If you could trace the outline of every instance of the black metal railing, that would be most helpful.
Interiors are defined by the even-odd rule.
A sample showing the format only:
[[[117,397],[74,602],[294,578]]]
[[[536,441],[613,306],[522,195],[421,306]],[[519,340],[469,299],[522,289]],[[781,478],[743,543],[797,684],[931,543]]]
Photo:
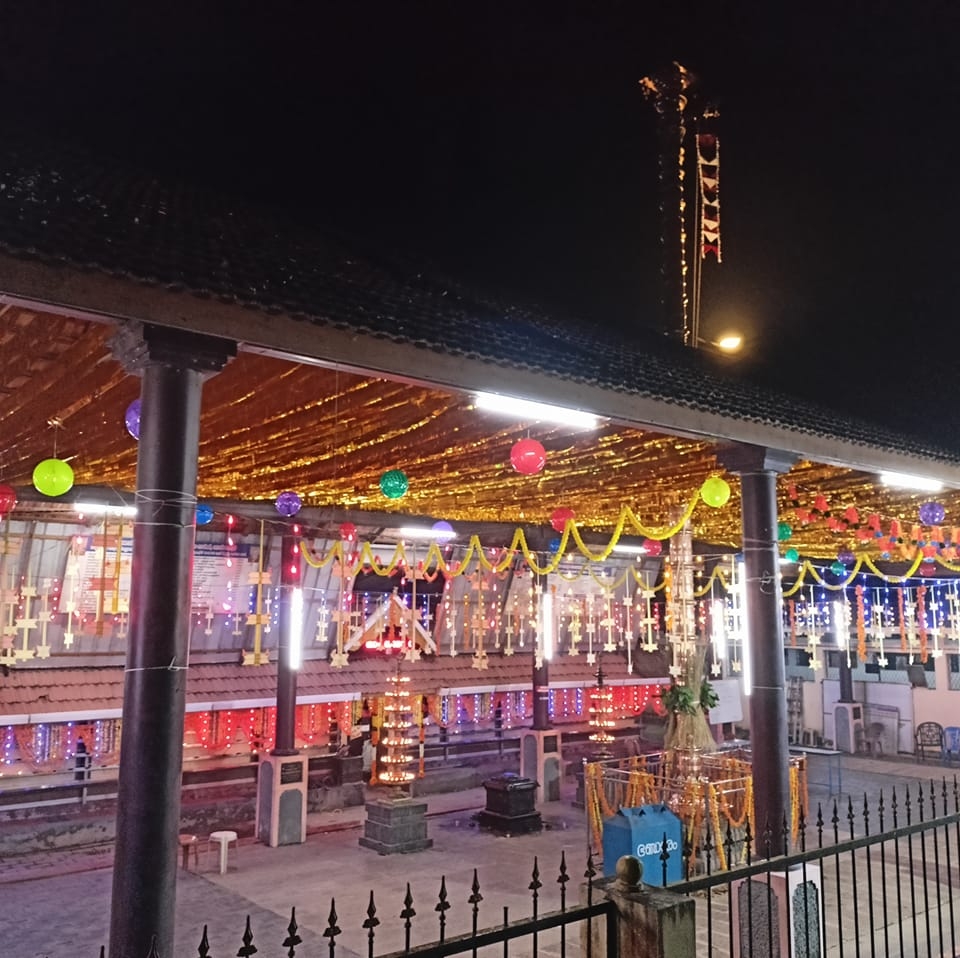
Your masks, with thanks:
[[[617,958],[617,919],[613,903],[595,894],[594,880],[597,872],[592,855],[588,855],[583,887],[585,901],[579,904],[567,904],[567,885],[571,880],[563,851],[556,880],[559,890],[559,909],[540,913],[542,880],[538,861],[535,857],[528,889],[531,895],[531,916],[512,921],[507,906],[502,907],[502,921],[493,925],[481,924],[481,903],[484,899],[476,868],[466,902],[470,912],[460,915],[458,925],[470,929],[455,935],[448,934],[454,907],[447,890],[446,876],[441,876],[438,898],[432,904],[436,925],[424,918],[415,923],[418,914],[408,882],[399,915],[403,939],[402,949],[379,953],[386,958],[413,956],[417,958],[441,958],[468,953],[475,958],[481,949],[496,947],[499,955],[509,958],[512,944],[521,944],[523,954],[536,958],[540,952],[563,958],[572,953],[583,958]],[[340,927],[335,897],[331,901],[327,922],[321,936],[327,940],[328,958],[337,958],[338,949],[375,958],[381,926],[380,912],[371,889],[365,917],[358,932],[362,940],[353,939],[348,949],[340,944],[345,932]],[[216,955],[236,954],[240,958],[275,954],[276,943],[256,943],[249,915],[239,936],[240,948],[234,952],[236,942],[216,944]],[[284,940],[278,944],[286,958],[296,958],[303,942],[293,907]],[[196,952],[198,958],[212,958],[215,952],[208,936],[208,926],[204,925]],[[426,938],[436,935],[434,939],[414,946],[414,932],[423,928]],[[155,943],[146,958],[181,958],[159,954]],[[105,958],[105,947],[100,947],[100,958]],[[312,951],[309,958],[319,958]]]
[[[916,956],[957,955],[960,902],[954,903],[954,890],[960,890],[960,788],[956,778],[902,789],[880,792],[872,811],[866,794],[861,805],[849,797],[845,811],[835,800],[826,815],[821,804],[812,824],[800,813],[799,852],[772,855],[769,827],[760,842],[763,858],[754,861],[754,839],[748,827],[744,836],[736,840],[728,827],[724,850],[727,869],[716,871],[719,856],[707,832],[703,849],[684,848],[685,863],[698,862],[699,875],[687,867],[684,881],[671,883],[669,890],[696,897],[698,953],[714,958],[731,955],[761,958],[777,955],[834,956],[841,958],[882,955]],[[664,884],[669,854],[663,853]]]

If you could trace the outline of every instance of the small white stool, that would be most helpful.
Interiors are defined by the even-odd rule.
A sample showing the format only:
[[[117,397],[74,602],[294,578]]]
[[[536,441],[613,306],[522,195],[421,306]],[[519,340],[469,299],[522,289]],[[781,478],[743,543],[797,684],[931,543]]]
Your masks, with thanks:
[[[219,860],[219,873],[222,875],[227,873],[228,847],[231,842],[238,843],[238,834],[234,831],[224,830],[211,833],[208,840],[208,851],[213,843],[218,843],[220,847]]]

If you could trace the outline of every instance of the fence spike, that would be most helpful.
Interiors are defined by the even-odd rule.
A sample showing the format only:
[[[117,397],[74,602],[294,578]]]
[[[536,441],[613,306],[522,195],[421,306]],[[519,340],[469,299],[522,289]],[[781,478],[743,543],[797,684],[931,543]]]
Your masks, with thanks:
[[[295,951],[296,945],[300,944],[303,940],[297,935],[298,927],[295,917],[295,907],[292,907],[290,921],[287,928],[288,936],[282,943],[282,947],[288,948],[287,958],[295,958]]]
[[[712,874],[712,854],[715,849],[711,836],[711,830],[708,826],[705,831],[703,846],[706,869],[708,875]]]
[[[910,790],[909,786],[905,786],[905,795],[904,806],[906,817],[906,821],[907,825],[912,824],[912,808],[910,796]]]
[[[823,814],[822,803],[818,802],[817,823],[816,821],[818,836],[818,847],[823,848],[823,833],[825,824]]]
[[[208,926],[204,923],[201,940],[198,947],[198,958],[209,958],[210,948],[208,938]]]
[[[946,777],[944,776],[942,780],[942,791],[941,795],[942,805],[942,814],[945,816],[949,814],[948,807],[948,790]]]
[[[333,958],[336,945],[335,938],[342,932],[337,923],[338,917],[335,906],[335,899],[331,897],[331,905],[326,928],[321,935],[329,939],[329,952],[330,958]]]
[[[785,857],[789,852],[788,844],[790,832],[790,822],[787,816],[787,810],[785,808],[782,816],[781,828],[782,846],[782,853]]]
[[[807,826],[806,811],[801,805],[798,809],[798,825],[797,825],[800,848],[801,852],[806,852],[806,832]]]
[[[896,787],[892,785],[891,790],[892,799],[891,797],[892,824],[894,828],[898,828],[898,805]]]
[[[244,934],[242,937],[243,944],[237,953],[237,958],[249,958],[258,951],[257,947],[253,944],[253,936],[251,928],[250,916],[247,914]]]
[[[931,777],[929,784],[929,798],[930,818],[936,818],[936,793],[934,780]]]
[[[771,823],[768,816],[765,821],[761,834],[762,857],[768,860],[772,857],[772,846],[773,832]]]
[[[105,946],[101,945],[100,951],[99,958],[106,958]]]
[[[434,910],[439,913],[439,924],[440,928],[439,939],[442,942],[445,936],[445,927],[446,921],[445,912],[452,906],[448,900],[448,895],[445,883],[445,876],[441,876],[441,885],[438,897],[438,901]]]
[[[150,949],[148,953],[147,958],[160,958],[157,942],[156,935],[152,935]]]
[[[852,794],[848,798],[847,821],[851,840],[855,839],[855,814],[852,802]]]
[[[540,882],[540,874],[538,864],[538,857],[535,855],[532,873],[532,879],[528,887],[529,890],[533,891],[535,895],[538,890],[542,887],[542,882]]]
[[[405,921],[405,950],[409,953],[411,936],[412,918],[416,916],[416,912],[413,906],[413,899],[409,882],[406,883],[406,892],[403,901],[404,907],[399,916]]]
[[[960,812],[960,783],[958,783],[957,773],[954,773],[953,780],[953,786],[954,808],[955,812]]]
[[[570,878],[565,860],[565,851],[561,849],[561,860],[559,874],[556,882],[560,885],[561,903],[561,911],[565,911],[565,905],[566,885]]]
[[[878,804],[878,823],[880,832],[883,832],[884,828],[884,819],[885,807],[883,789],[880,789]]]
[[[753,837],[749,816],[747,816],[744,831],[744,844],[746,860],[746,864],[750,865],[752,861]]]
[[[474,867],[473,874],[473,879],[471,885],[471,894],[468,899],[468,903],[478,906],[479,902],[483,900],[483,896],[480,892],[480,885],[479,883],[477,869]]]
[[[840,818],[838,810],[837,801],[833,800],[833,812],[831,818],[831,824],[833,825],[834,837],[834,842],[839,844],[839,824]]]
[[[593,858],[592,850],[591,848],[588,852],[587,866],[583,877],[587,879],[592,886],[592,879],[596,876],[597,872]]]
[[[922,782],[917,782],[917,800],[918,818],[921,823],[925,820],[925,810],[924,787]]]
[[[732,828],[729,819],[727,822],[726,835],[724,841],[724,846],[728,864],[728,868],[732,867],[733,857],[733,850],[735,843],[732,832]]]
[[[870,833],[869,820],[870,816],[867,795],[864,793],[862,818],[863,817],[864,822],[864,835],[869,837]]]
[[[367,917],[362,924],[363,928],[368,930],[368,952],[369,958],[373,958],[374,950],[375,928],[381,923],[376,916],[376,907],[374,899],[374,891],[371,889],[366,913]]]

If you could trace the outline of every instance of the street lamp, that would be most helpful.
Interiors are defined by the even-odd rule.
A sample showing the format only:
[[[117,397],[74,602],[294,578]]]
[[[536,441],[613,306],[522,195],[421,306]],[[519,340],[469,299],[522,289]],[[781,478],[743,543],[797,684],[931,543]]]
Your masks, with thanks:
[[[695,342],[695,349],[703,346],[712,347],[713,349],[729,355],[735,354],[741,351],[744,342],[743,337],[740,333],[732,331],[723,334],[719,337],[715,339],[706,339],[698,336]]]

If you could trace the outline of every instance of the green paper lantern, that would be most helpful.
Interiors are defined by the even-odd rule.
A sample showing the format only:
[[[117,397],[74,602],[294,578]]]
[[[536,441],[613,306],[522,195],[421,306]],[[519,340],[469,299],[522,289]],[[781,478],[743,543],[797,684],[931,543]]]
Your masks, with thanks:
[[[726,504],[730,497],[731,492],[729,484],[722,478],[718,476],[712,476],[705,481],[701,487],[700,491],[700,495],[703,501],[708,505],[714,508],[719,508]]]
[[[831,564],[830,568],[831,572],[838,576],[844,575],[847,571],[846,567],[843,562],[836,560]]]
[[[37,491],[46,496],[55,497],[65,494],[72,488],[74,481],[74,474],[70,465],[64,461],[53,457],[40,462],[35,468],[33,474],[33,484]]]
[[[786,550],[785,555],[786,560],[791,563],[797,563],[799,560],[799,551],[795,548],[792,547]]]
[[[792,536],[792,528],[790,524],[786,522],[778,522],[778,541],[784,542],[789,540]]]
[[[394,500],[402,498],[408,490],[409,484],[408,478],[402,470],[394,469],[386,472],[381,476],[379,484],[382,494],[389,499]]]

